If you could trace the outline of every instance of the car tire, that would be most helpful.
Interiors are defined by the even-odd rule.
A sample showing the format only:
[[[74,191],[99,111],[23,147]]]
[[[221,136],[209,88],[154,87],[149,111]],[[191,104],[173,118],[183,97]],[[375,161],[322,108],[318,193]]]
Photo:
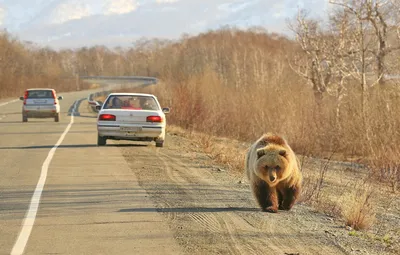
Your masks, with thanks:
[[[22,121],[24,122],[28,122],[28,118],[25,116],[23,116]]]
[[[60,117],[60,113],[58,113],[54,118],[55,123],[56,122],[59,122]]]
[[[106,141],[107,139],[98,135],[97,144],[99,146],[105,146],[106,145]]]
[[[164,142],[156,142],[156,147],[163,147]]]

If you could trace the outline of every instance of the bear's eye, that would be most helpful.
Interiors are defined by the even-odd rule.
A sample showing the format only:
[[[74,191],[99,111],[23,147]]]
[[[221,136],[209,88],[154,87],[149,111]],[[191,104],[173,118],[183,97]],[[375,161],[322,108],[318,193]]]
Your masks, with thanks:
[[[278,171],[281,169],[280,166],[276,166],[275,169]]]

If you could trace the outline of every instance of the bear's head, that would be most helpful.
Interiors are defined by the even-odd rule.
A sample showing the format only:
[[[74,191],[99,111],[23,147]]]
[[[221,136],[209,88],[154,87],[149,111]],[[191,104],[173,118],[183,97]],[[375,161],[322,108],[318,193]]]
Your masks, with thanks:
[[[283,147],[277,146],[268,146],[263,148],[259,148],[257,151],[256,175],[265,181],[271,186],[277,185],[280,181],[285,179],[291,175],[291,171],[289,155],[287,149]]]

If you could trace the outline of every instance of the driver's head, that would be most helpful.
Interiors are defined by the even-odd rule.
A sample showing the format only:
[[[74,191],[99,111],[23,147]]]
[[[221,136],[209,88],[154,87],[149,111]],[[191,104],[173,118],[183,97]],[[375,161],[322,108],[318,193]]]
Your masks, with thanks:
[[[121,101],[118,97],[114,97],[113,100],[113,106],[116,107],[120,107],[122,103]]]

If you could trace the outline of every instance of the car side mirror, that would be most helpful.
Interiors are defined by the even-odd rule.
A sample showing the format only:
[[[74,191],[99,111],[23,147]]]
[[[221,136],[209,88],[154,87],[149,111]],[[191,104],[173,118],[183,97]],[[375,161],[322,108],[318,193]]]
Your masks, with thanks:
[[[23,101],[24,99],[25,98],[21,96],[19,99],[19,100]]]
[[[95,108],[96,110],[100,110],[102,106],[103,105],[96,105]]]
[[[60,96],[59,95],[58,100],[62,100],[63,98],[63,96]]]
[[[163,113],[167,114],[170,113],[170,109],[167,107],[166,107],[162,109]]]

